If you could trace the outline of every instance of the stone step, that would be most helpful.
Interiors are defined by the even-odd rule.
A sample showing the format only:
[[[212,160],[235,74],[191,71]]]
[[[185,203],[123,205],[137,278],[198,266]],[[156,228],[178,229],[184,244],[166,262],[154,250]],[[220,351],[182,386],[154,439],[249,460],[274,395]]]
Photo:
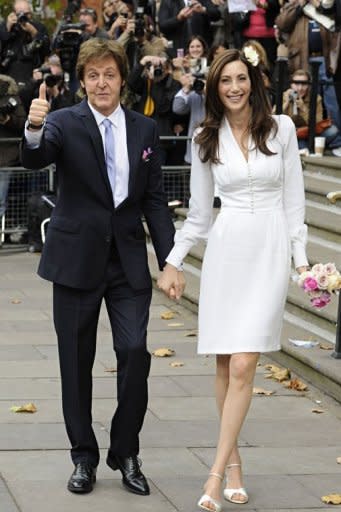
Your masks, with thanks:
[[[315,227],[329,231],[334,233],[341,234],[341,209],[339,206],[330,204],[320,204],[313,200],[306,198],[306,223]]]
[[[311,157],[302,157],[302,163],[304,170],[310,171],[321,175],[338,177],[339,179],[341,176],[341,158],[333,157],[325,157],[321,158]]]
[[[339,177],[329,176],[306,170],[304,173],[304,179],[305,189],[307,193],[314,194],[325,197],[328,193],[332,191],[341,190],[341,171]]]

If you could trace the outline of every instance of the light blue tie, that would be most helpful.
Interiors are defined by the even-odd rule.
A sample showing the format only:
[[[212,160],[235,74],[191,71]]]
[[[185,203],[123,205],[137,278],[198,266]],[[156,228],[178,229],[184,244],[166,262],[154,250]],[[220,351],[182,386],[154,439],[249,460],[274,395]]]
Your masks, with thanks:
[[[105,128],[105,157],[107,169],[108,176],[112,191],[113,197],[114,199],[115,185],[115,177],[116,173],[115,166],[115,142],[113,134],[112,126],[112,122],[107,118],[103,120],[103,124]]]

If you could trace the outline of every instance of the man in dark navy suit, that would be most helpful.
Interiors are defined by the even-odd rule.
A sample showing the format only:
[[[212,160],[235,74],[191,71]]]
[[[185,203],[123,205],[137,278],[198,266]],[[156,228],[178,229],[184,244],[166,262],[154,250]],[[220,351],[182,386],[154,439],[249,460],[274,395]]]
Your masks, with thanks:
[[[92,398],[92,370],[95,354],[97,326],[101,303],[104,297],[111,324],[117,361],[117,388],[118,404],[112,419],[107,465],[122,472],[123,484],[129,491],[143,495],[149,494],[149,487],[138,462],[139,436],[147,406],[147,379],[150,367],[150,356],[146,347],[146,334],[151,296],[151,280],[147,262],[146,241],[141,216],[146,219],[161,271],[173,243],[174,229],[163,193],[156,124],[151,120],[120,106],[120,94],[127,75],[127,61],[123,48],[113,41],[93,38],[81,46],[77,64],[78,77],[87,96],[80,104],[51,113],[46,118],[49,108],[43,83],[38,98],[33,101],[29,112],[22,149],[22,164],[28,168],[42,168],[52,162],[56,163],[59,188],[58,199],[51,218],[38,272],[40,276],[53,282],[53,303],[55,328],[57,332],[62,384],[63,413],[72,449],[71,454],[75,467],[68,484],[69,491],[81,493],[92,491],[99,461],[99,450],[92,426],[91,406]],[[178,278],[174,284],[173,295],[179,297],[183,284],[182,272],[178,272]]]

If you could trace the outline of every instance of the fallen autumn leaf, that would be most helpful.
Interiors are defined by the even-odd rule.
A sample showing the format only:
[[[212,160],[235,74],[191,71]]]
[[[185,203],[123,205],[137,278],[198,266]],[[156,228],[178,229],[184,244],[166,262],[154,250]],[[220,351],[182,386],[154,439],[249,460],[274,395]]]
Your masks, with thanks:
[[[33,413],[37,412],[37,410],[36,406],[32,403],[29,403],[22,406],[13,406],[9,409],[13,412],[18,413]]]
[[[253,394],[255,394],[269,396],[275,393],[274,391],[269,391],[262,388],[256,387],[254,387],[253,390]]]
[[[175,355],[175,351],[173,349],[167,348],[159,348],[152,352],[152,354],[156,357],[170,357],[174,355]]]
[[[174,318],[175,316],[174,312],[172,311],[166,311],[162,313],[161,314],[161,319],[169,320]]]
[[[331,495],[326,495],[321,497],[322,502],[329,504],[340,505],[341,503],[341,494],[329,494]]]

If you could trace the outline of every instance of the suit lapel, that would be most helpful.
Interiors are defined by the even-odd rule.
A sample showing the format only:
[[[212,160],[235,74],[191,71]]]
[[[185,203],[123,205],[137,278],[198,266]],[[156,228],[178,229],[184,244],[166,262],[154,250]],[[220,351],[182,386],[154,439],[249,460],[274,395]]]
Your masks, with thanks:
[[[94,150],[100,171],[110,197],[111,201],[113,201],[112,192],[108,176],[107,171],[105,160],[103,144],[102,137],[95,119],[88,105],[86,97],[80,102],[78,110],[76,110],[77,113],[81,118],[91,138]]]

